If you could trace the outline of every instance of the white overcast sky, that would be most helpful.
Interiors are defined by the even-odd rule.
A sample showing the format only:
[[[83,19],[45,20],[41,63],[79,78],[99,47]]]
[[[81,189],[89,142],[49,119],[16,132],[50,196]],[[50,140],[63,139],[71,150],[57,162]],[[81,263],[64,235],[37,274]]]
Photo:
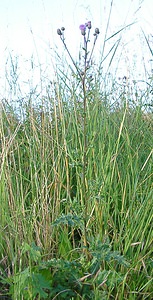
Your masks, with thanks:
[[[99,26],[100,32],[96,47],[99,54],[102,49],[111,2],[111,0],[0,0],[0,34],[1,38],[0,45],[0,80],[4,79],[4,74],[6,70],[6,62],[10,53],[12,57],[15,56],[20,57],[19,62],[29,60],[36,55],[40,63],[47,64],[51,61],[51,51],[55,49],[61,53],[62,49],[62,44],[56,32],[62,25],[66,28],[65,34],[67,44],[74,56],[77,57],[78,49],[82,38],[79,29],[79,25],[91,19],[94,28]],[[142,28],[152,44],[153,38],[153,0],[114,0],[113,2],[107,38],[123,27],[131,23],[136,22],[123,35],[118,54],[122,57],[122,61],[118,68],[121,75],[125,76],[126,62],[130,69],[135,65],[139,72],[143,67],[143,57],[145,60],[145,64],[149,67],[151,56],[144,40],[141,29]],[[23,75],[25,76],[25,69],[28,75],[28,68],[23,67]],[[114,43],[117,36],[111,41]],[[140,65],[142,61],[142,67]],[[21,71],[22,74],[22,66]]]

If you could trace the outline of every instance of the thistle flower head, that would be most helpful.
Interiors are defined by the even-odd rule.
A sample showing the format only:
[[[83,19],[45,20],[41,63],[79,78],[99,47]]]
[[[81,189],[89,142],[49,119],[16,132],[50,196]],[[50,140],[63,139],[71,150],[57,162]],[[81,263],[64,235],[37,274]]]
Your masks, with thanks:
[[[86,25],[82,24],[79,26],[80,31],[81,29],[81,34],[85,36],[86,32]]]
[[[95,34],[99,34],[100,33],[99,28],[96,28],[95,30]]]
[[[91,23],[91,21],[88,21],[87,24],[88,29],[91,29],[92,28]]]
[[[57,30],[57,34],[61,36],[62,34],[61,29],[58,28]]]

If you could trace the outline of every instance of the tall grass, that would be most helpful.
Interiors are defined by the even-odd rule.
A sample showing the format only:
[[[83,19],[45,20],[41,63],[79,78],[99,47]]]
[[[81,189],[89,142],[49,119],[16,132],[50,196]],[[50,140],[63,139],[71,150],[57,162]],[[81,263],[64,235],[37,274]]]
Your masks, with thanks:
[[[1,219],[0,226],[0,295],[1,299],[8,295],[8,299],[144,299],[153,299],[153,273],[152,269],[153,241],[153,134],[153,118],[151,113],[144,112],[141,101],[135,105],[130,105],[133,99],[125,93],[121,93],[119,105],[112,107],[110,99],[113,96],[100,89],[100,75],[92,74],[92,81],[88,83],[90,88],[85,96],[86,106],[84,111],[84,99],[78,87],[78,77],[73,76],[68,83],[69,87],[67,92],[67,81],[66,76],[61,79],[58,72],[56,83],[53,87],[52,95],[47,94],[45,100],[38,109],[29,102],[25,109],[22,122],[14,108],[5,101],[1,102],[0,145],[1,152],[0,183]],[[86,245],[83,239],[86,233]],[[84,251],[87,247],[89,256]]]

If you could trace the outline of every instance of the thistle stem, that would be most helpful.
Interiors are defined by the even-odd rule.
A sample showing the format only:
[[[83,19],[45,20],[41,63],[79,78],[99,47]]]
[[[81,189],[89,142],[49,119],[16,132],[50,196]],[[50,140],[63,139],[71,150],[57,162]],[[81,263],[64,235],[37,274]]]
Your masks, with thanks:
[[[90,56],[88,62],[87,59],[88,55],[88,51],[87,51],[90,33],[91,26],[91,22],[90,21],[85,25],[80,25],[81,34],[84,36],[84,48],[83,48],[85,52],[84,59],[84,72],[81,72],[70,53],[65,42],[63,30],[64,32],[65,28],[58,29],[57,32],[60,37],[67,52],[73,64],[74,65],[81,80],[82,85],[83,99],[83,156],[82,160],[83,167],[82,174],[83,178],[82,187],[82,195],[83,199],[82,199],[84,214],[84,239],[83,244],[84,242],[85,251],[87,259],[89,259],[88,245],[87,236],[87,224],[88,208],[87,181],[86,183],[87,173],[87,163],[88,165],[87,156],[87,149],[88,145],[87,136],[87,99],[86,84],[87,70],[89,67],[93,53],[98,34],[99,34],[99,30],[97,27],[94,34],[95,36],[93,45]],[[88,26],[88,30],[87,39],[86,36],[86,29]]]
[[[63,37],[61,35],[60,37],[61,39],[68,54],[72,62],[76,69],[78,74],[82,81],[82,79],[81,73],[78,67],[70,53],[65,42]]]

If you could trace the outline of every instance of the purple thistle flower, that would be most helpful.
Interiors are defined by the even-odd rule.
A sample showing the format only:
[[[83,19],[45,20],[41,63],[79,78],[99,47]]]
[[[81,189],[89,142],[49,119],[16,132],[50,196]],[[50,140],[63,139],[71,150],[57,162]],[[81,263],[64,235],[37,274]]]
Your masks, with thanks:
[[[82,24],[79,26],[80,31],[81,29],[81,34],[85,36],[86,32],[86,25]]]
[[[85,30],[86,29],[86,25],[82,24],[79,26],[80,31],[81,30]]]

